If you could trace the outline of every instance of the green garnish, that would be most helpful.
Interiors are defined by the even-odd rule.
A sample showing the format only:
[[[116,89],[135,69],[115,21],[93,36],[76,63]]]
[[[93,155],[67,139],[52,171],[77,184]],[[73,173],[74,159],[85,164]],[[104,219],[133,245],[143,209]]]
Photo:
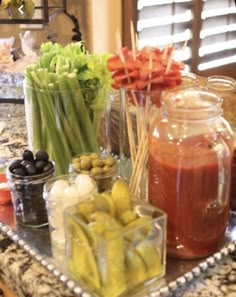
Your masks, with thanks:
[[[69,162],[73,156],[87,152],[99,152],[98,135],[98,130],[103,114],[108,102],[108,97],[111,87],[111,75],[107,68],[107,60],[111,55],[104,53],[98,54],[91,54],[85,48],[84,42],[71,43],[65,46],[55,43],[48,42],[42,44],[40,50],[40,56],[37,61],[26,68],[25,88],[27,117],[27,123],[32,150],[45,149],[49,154],[50,158],[56,162],[56,170],[57,174],[67,174]]]

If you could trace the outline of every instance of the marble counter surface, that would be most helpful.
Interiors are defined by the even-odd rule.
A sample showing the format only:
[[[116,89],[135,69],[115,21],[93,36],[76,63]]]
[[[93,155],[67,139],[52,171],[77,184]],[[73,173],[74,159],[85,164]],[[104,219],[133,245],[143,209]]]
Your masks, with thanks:
[[[26,251],[9,238],[6,234],[0,232],[0,278],[10,289],[16,293],[18,297],[68,297],[81,296],[86,297],[86,293],[76,295],[69,290],[62,281],[58,279],[39,262],[35,259]],[[163,292],[159,295],[154,293],[152,297],[158,296],[179,297],[236,297],[236,252],[234,247],[230,253],[222,259],[213,264],[207,271],[199,273],[198,277],[184,285],[179,284],[179,288],[173,293],[167,293]],[[4,162],[13,158],[19,157],[26,146],[27,141],[26,134],[26,128],[24,114],[24,106],[19,104],[5,104],[0,104],[0,160]],[[1,220],[1,205],[0,207],[0,222]]]

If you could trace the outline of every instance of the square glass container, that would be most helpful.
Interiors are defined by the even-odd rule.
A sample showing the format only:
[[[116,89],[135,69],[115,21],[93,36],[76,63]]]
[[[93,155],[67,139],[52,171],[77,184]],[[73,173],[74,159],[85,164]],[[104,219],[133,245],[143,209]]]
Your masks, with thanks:
[[[153,284],[157,285],[165,274],[166,260],[166,214],[157,208],[143,201],[132,199],[132,206],[131,210],[124,212],[119,219],[102,210],[94,210],[94,200],[91,196],[90,199],[68,208],[64,212],[66,236],[66,254],[67,268],[71,277],[87,288],[93,295],[105,297],[128,296]]]

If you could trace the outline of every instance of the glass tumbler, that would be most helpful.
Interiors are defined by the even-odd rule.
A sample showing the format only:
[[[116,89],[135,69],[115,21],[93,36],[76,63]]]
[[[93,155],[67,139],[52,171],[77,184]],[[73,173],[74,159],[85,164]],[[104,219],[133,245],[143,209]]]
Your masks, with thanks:
[[[50,171],[38,175],[28,176],[22,176],[14,174],[10,172],[9,168],[7,168],[7,178],[10,189],[11,194],[11,198],[13,205],[15,218],[17,223],[26,227],[40,227],[48,225],[48,221],[47,212],[44,199],[43,198],[43,190],[44,184],[53,176],[55,169],[55,165]]]
[[[232,158],[233,154],[232,129],[222,116],[221,105],[222,99],[215,94],[208,91],[204,88],[196,87],[195,88],[177,89],[164,93],[162,99],[162,117],[154,122],[150,130],[149,139],[149,202],[166,212],[168,217],[167,230],[167,252],[170,256],[187,259],[201,258],[210,254],[217,250],[223,239],[228,222],[230,198]]]
[[[86,199],[90,194],[97,192],[97,186],[94,180],[92,179],[87,180],[83,179],[82,185],[83,189],[79,192],[76,187],[76,178],[82,174],[67,174],[53,177],[45,184],[43,196],[46,204],[47,213],[48,217],[50,233],[51,243],[51,249],[53,258],[57,260],[63,268],[65,257],[65,239],[64,224],[63,219],[64,209]]]

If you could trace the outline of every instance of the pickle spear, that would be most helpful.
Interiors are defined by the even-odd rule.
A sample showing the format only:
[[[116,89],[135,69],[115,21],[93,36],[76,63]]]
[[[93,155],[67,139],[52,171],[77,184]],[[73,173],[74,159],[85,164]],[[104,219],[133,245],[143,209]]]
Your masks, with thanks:
[[[126,274],[128,277],[128,278],[132,283],[132,285],[135,285],[145,280],[146,279],[148,274],[147,267],[143,259],[135,248],[132,244],[126,244],[126,249],[125,253],[126,259],[126,267],[127,271]]]
[[[104,235],[107,240],[106,253],[106,257],[107,269],[105,270],[100,267],[104,273],[101,273],[102,281],[104,288],[104,297],[112,297],[117,296],[123,292],[127,289],[127,285],[125,259],[125,253],[124,238],[120,235],[120,231],[118,230],[111,231],[107,230]]]
[[[101,286],[100,277],[96,262],[88,240],[86,236],[81,227],[77,224],[67,215],[66,222],[67,225],[70,230],[70,241],[68,253],[69,253],[69,258],[68,265],[70,270],[74,275],[77,279],[81,279],[87,283],[91,283],[94,288],[99,289]]]
[[[118,219],[125,211],[132,209],[131,208],[131,197],[128,183],[126,180],[122,179],[117,179],[113,185],[111,192],[111,196],[115,204],[116,208],[116,215]]]
[[[153,277],[157,275],[160,275],[163,270],[163,266],[161,262],[160,256],[158,252],[153,245],[149,240],[144,240],[146,241],[141,241],[136,247],[136,249],[140,255],[143,259],[147,267],[149,277]]]

